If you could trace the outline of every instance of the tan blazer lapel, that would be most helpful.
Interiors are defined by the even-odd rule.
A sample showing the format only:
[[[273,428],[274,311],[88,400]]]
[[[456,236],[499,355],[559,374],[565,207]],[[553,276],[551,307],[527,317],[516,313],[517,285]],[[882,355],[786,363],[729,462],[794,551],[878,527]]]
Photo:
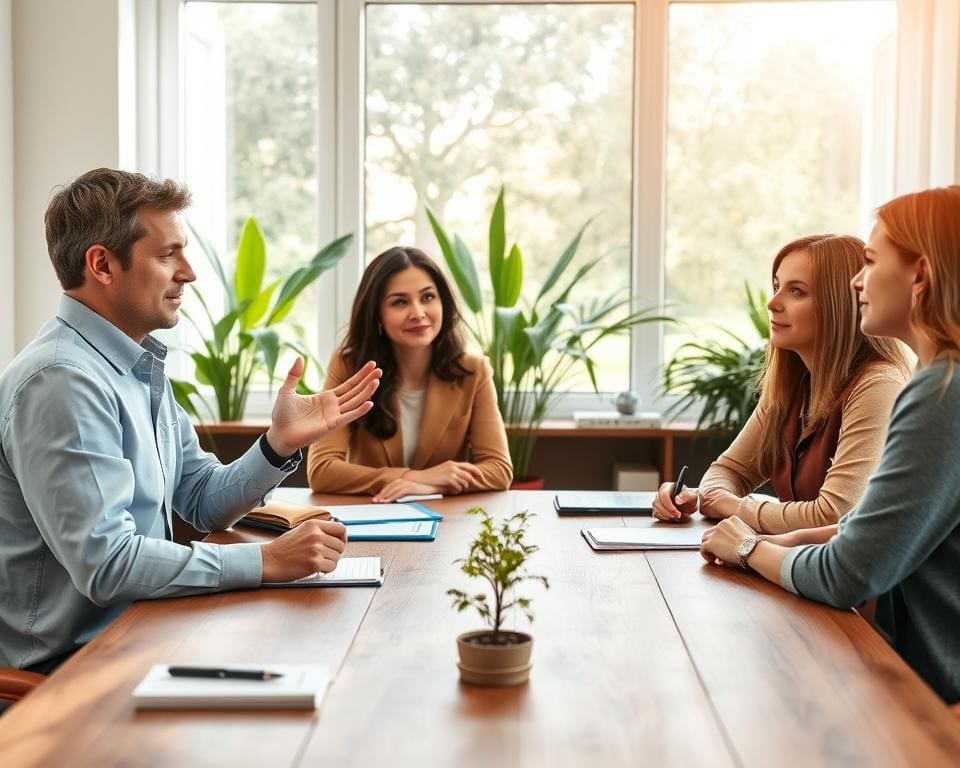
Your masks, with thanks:
[[[456,382],[444,382],[431,373],[425,395],[425,401],[419,436],[412,463],[413,467],[424,468],[436,449],[455,411],[459,396],[459,392]]]
[[[403,467],[403,447],[402,428],[398,419],[397,429],[393,436],[386,440],[381,441],[385,453],[386,466],[391,467]]]

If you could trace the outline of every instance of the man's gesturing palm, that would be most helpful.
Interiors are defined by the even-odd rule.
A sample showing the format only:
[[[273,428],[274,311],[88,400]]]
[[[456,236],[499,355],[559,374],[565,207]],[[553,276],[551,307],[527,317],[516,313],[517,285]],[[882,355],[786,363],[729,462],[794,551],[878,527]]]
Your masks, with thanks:
[[[304,370],[304,358],[298,357],[290,369],[285,381],[280,389],[272,411],[272,421],[267,433],[267,439],[271,447],[281,456],[288,456],[314,442],[328,433],[352,422],[366,414],[374,406],[370,399],[378,386],[382,372],[373,361],[367,363],[352,376],[335,388],[310,395],[298,395],[295,390]]]

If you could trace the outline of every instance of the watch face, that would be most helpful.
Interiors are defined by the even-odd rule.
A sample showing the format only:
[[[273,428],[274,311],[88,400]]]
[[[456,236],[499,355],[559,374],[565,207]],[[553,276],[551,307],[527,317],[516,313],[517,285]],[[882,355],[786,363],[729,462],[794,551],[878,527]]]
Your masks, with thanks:
[[[759,539],[755,537],[750,537],[741,542],[738,548],[738,555],[742,558],[746,558],[751,554]]]

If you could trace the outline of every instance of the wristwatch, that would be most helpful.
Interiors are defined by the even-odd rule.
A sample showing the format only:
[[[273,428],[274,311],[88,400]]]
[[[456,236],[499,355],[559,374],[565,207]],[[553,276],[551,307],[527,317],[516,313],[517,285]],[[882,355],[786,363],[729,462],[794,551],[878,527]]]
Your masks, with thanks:
[[[744,539],[739,545],[737,549],[737,553],[739,560],[739,566],[744,569],[749,569],[748,559],[753,552],[757,545],[762,540],[757,536],[751,536]]]

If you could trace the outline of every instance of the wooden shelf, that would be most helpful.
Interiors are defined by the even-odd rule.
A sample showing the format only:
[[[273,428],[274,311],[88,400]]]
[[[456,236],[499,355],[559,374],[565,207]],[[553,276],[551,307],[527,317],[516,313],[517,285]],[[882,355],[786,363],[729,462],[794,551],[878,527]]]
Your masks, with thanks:
[[[550,419],[543,422],[539,430],[539,436],[546,437],[627,437],[661,439],[667,437],[691,437],[697,434],[694,422],[670,422],[658,428],[607,427],[578,427],[572,419]],[[240,421],[208,423],[194,425],[198,432],[214,435],[256,436],[265,432],[269,425],[268,421],[260,419],[247,419]],[[509,432],[513,427],[507,426]]]
[[[671,422],[657,428],[609,427],[578,427],[572,419],[548,419],[541,424],[538,434],[539,440],[534,455],[534,466],[539,462],[540,468],[533,471],[547,477],[551,487],[579,488],[584,487],[601,488],[608,487],[611,468],[618,461],[632,461],[638,452],[644,453],[643,444],[654,445],[650,461],[659,470],[661,481],[673,479],[675,464],[675,439],[690,439],[698,434],[694,422]],[[202,442],[225,462],[236,458],[249,447],[250,442],[268,429],[269,422],[264,419],[247,419],[240,421],[194,425]],[[306,485],[305,470],[302,466],[293,482]],[[572,465],[570,455],[577,455]]]

